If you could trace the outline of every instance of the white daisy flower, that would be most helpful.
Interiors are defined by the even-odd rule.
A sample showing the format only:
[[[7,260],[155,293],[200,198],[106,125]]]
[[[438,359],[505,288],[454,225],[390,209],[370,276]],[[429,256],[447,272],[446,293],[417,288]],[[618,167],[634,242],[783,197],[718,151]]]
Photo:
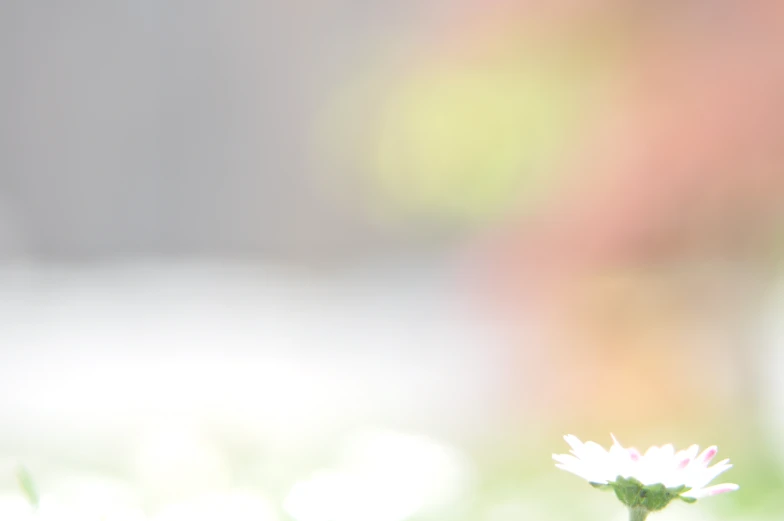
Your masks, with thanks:
[[[718,451],[714,445],[699,453],[698,445],[676,452],[672,444],[651,447],[643,455],[634,448],[624,448],[615,437],[609,451],[591,441],[584,443],[571,434],[563,437],[571,447],[571,454],[553,454],[557,467],[582,477],[598,488],[612,488],[620,500],[632,509],[640,509],[639,519],[644,519],[648,512],[662,509],[673,499],[678,498],[690,503],[702,498],[736,490],[738,485],[730,483],[708,486],[711,481],[731,467],[727,458],[712,466],[708,466]]]

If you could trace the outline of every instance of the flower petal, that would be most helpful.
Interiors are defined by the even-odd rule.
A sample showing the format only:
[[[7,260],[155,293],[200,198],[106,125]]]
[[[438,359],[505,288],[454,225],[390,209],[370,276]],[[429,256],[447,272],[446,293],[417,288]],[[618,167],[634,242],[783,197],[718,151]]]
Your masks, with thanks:
[[[671,444],[667,444],[661,447],[660,456],[663,460],[664,459],[670,460],[674,458],[675,452],[674,446]]]
[[[704,488],[697,489],[693,489],[682,495],[687,497],[691,497],[697,499],[720,494],[737,490],[739,489],[739,485],[731,483],[723,483]]]
[[[632,447],[627,449],[629,453],[631,459],[636,462],[640,461],[642,457],[641,453],[635,448]]]
[[[573,451],[578,452],[582,450],[584,444],[575,436],[570,434],[564,435],[564,440],[569,444]]]
[[[675,455],[675,459],[676,465],[678,469],[684,469],[693,461],[696,456],[699,449],[698,445],[691,445],[688,449],[680,451]]]
[[[566,454],[552,454],[552,458],[557,462],[568,465],[576,464],[580,464],[581,462],[579,459],[572,455]]]
[[[595,483],[606,484],[607,480],[592,471],[584,466],[580,466],[566,465],[558,463],[556,467],[574,474],[585,479],[590,482]]]
[[[730,469],[733,465],[723,462],[706,469],[705,469],[691,477],[688,484],[693,487],[700,488],[706,485],[721,474]]]
[[[676,451],[672,444],[650,447],[642,456],[636,449],[624,447],[615,436],[611,434],[613,442],[608,450],[593,441],[583,442],[570,433],[563,438],[571,448],[570,454],[552,454],[556,467],[577,475],[594,484],[606,484],[621,480],[635,480],[645,486],[662,487],[669,489],[688,490],[682,497],[691,501],[698,498],[736,490],[738,485],[726,483],[714,486],[706,486],[716,477],[732,467],[727,458],[709,467],[718,450],[715,446],[708,447],[698,457],[699,447],[692,444],[687,450]]]
[[[695,461],[696,462],[705,466],[707,466],[709,463],[718,452],[718,448],[715,446],[711,446],[704,450],[700,455]]]

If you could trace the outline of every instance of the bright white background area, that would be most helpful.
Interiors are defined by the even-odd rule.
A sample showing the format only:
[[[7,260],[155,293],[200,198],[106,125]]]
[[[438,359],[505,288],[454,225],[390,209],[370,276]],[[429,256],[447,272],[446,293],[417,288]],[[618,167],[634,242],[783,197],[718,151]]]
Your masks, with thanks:
[[[449,275],[421,263],[377,266],[325,274],[232,263],[195,262],[84,268],[21,266],[0,271],[0,343],[0,461],[5,461],[2,485],[8,496],[20,495],[12,477],[15,465],[25,465],[36,478],[42,496],[80,506],[121,502],[162,516],[181,501],[215,501],[213,494],[249,494],[253,501],[270,493],[281,497],[298,521],[358,521],[372,511],[391,521],[403,520],[429,503],[455,500],[454,492],[472,479],[466,456],[438,436],[459,430],[463,435],[482,432],[496,414],[498,333],[463,303]],[[291,494],[263,489],[292,486]],[[276,510],[265,503],[257,508]]]

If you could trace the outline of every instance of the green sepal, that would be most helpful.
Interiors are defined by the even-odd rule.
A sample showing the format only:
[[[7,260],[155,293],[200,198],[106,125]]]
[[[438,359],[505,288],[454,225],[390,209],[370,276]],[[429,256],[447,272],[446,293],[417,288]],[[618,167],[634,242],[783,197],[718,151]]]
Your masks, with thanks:
[[[670,493],[675,495],[679,495],[688,488],[686,485],[681,485],[677,487],[672,487],[667,489]]]
[[[697,500],[696,498],[685,496],[679,496],[679,499],[689,504],[695,503]]]
[[[662,483],[651,485],[644,485],[636,479],[632,478],[625,478],[619,475],[614,482],[611,482],[607,485],[612,488],[619,500],[632,509],[641,508],[650,512],[662,510],[674,499],[679,498],[689,503],[694,502],[691,498],[682,498],[681,493],[685,491],[687,487],[684,484],[676,487],[666,488]]]
[[[641,506],[641,502],[644,497],[643,492],[643,485],[637,480],[633,478],[628,479],[618,476],[613,484],[614,491],[619,500],[631,508]]]
[[[590,485],[595,488],[601,490],[609,490],[613,488],[613,484],[603,483],[589,482]]]

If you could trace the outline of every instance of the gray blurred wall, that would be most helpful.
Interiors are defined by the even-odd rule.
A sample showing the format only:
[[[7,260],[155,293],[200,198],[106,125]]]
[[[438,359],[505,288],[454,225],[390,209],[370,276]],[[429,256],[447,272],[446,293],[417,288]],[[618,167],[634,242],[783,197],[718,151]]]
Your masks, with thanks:
[[[364,2],[356,0],[232,1],[180,0],[0,0],[0,257],[26,255],[44,258],[84,258],[139,254],[230,254],[309,255],[356,248],[377,239],[378,232],[363,213],[362,190],[350,182],[325,178],[307,155],[313,117],[338,85],[371,58],[377,35],[412,20],[411,6],[401,2]]]

